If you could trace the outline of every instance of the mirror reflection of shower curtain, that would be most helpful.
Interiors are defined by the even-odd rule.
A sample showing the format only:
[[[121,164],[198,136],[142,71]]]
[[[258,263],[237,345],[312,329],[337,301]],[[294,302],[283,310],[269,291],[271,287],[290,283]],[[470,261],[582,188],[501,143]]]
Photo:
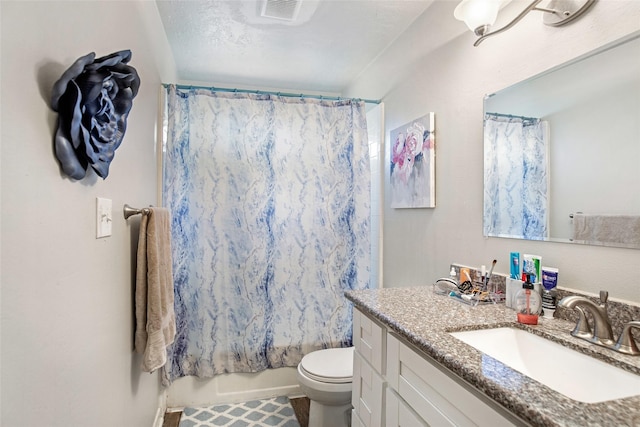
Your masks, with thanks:
[[[266,369],[297,365],[304,354],[320,348],[350,346],[352,339],[352,313],[343,291],[369,287],[370,263],[370,169],[364,102],[315,100],[307,98],[286,98],[263,94],[224,93],[200,89],[183,90],[170,86],[168,90],[167,126],[163,167],[163,200],[173,213],[172,231],[176,313],[178,332],[162,374],[164,385],[179,377],[191,375],[205,378],[228,372],[256,372]]]
[[[549,134],[548,123],[539,119],[508,116],[486,113],[484,124],[484,140],[491,143],[485,143],[484,152],[484,235],[489,236],[522,238],[536,240],[542,240],[548,237],[549,211],[549,167],[548,148]]]

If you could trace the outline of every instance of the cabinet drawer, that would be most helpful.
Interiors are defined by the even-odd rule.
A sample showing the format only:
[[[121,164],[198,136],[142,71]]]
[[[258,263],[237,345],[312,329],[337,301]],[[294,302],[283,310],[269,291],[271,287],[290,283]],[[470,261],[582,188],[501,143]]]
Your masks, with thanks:
[[[355,308],[353,314],[353,340],[355,348],[368,363],[378,372],[383,375],[385,366],[384,359],[384,341],[386,337],[386,333],[382,327],[367,316]]]
[[[353,380],[352,387],[352,404],[361,424],[366,427],[381,427],[382,414],[383,389],[384,385],[383,380],[363,358],[358,352],[354,352]]]
[[[416,415],[414,411],[409,408],[404,402],[404,401],[397,396],[394,391],[387,387],[386,394],[386,410],[385,427],[428,427],[428,425]]]
[[[428,360],[428,356],[419,354],[392,335],[387,335],[387,380],[389,384],[408,405],[424,420],[430,425],[459,427],[472,426],[513,426],[512,420],[508,420],[502,412],[498,412],[488,401],[481,400],[472,390],[470,386],[463,386],[450,374],[443,372],[445,368],[437,366],[437,362]]]
[[[354,408],[351,413],[351,427],[366,427],[362,422],[358,416]]]

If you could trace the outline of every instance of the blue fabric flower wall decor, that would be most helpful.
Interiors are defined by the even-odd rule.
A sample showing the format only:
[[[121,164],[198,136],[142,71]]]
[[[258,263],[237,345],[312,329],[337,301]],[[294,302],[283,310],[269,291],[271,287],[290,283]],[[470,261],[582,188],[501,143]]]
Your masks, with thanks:
[[[88,165],[104,180],[108,175],[110,162],[114,159],[115,151],[122,142],[126,128],[128,114],[139,88],[140,80],[135,68],[127,65],[131,58],[131,50],[124,50],[96,59],[93,52],[79,58],[63,74],[53,87],[51,102],[51,108],[58,113],[58,125],[54,140],[55,153],[64,173],[74,179],[81,179],[85,176]]]

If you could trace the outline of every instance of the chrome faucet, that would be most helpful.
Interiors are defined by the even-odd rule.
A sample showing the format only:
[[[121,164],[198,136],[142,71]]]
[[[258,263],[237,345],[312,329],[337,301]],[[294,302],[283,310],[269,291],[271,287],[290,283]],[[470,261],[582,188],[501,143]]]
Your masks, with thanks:
[[[557,305],[569,309],[576,309],[578,313],[578,320],[574,329],[570,334],[574,336],[604,347],[612,349],[622,353],[634,355],[640,355],[640,351],[637,346],[631,332],[631,328],[640,328],[640,321],[634,321],[630,322],[625,325],[617,342],[614,339],[612,330],[607,311],[608,291],[600,291],[600,304],[596,303],[585,297],[573,295],[563,298]],[[586,313],[591,314],[594,320],[593,331],[589,326]]]
[[[559,303],[560,306],[571,309],[577,308],[579,313],[579,319],[575,329],[572,331],[572,335],[609,348],[615,344],[612,329],[608,318],[607,307],[608,292],[604,291],[600,291],[600,304],[595,303],[591,300],[585,297],[579,296],[569,296],[562,299]],[[591,334],[587,324],[585,329],[586,319],[584,312],[589,312],[594,318],[593,333]]]

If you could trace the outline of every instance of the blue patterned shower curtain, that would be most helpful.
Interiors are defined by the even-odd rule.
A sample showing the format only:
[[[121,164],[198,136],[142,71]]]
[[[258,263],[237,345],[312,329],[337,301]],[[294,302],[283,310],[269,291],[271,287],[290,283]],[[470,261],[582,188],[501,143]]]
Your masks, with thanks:
[[[176,314],[178,331],[163,371],[163,382],[167,384],[182,376],[193,375],[205,378],[227,372],[256,372],[266,369],[297,365],[303,355],[316,349],[351,345],[352,311],[343,291],[368,287],[370,270],[370,168],[364,103],[352,101],[327,101],[304,98],[285,98],[272,95],[224,93],[201,89],[182,90],[170,85],[167,90],[166,131],[163,168],[163,200],[173,213],[172,228]]]
[[[549,207],[548,182],[548,123],[536,118],[508,117],[486,114],[484,124],[484,136],[485,144],[484,159],[485,165],[484,192],[484,235],[541,240],[548,237]]]

